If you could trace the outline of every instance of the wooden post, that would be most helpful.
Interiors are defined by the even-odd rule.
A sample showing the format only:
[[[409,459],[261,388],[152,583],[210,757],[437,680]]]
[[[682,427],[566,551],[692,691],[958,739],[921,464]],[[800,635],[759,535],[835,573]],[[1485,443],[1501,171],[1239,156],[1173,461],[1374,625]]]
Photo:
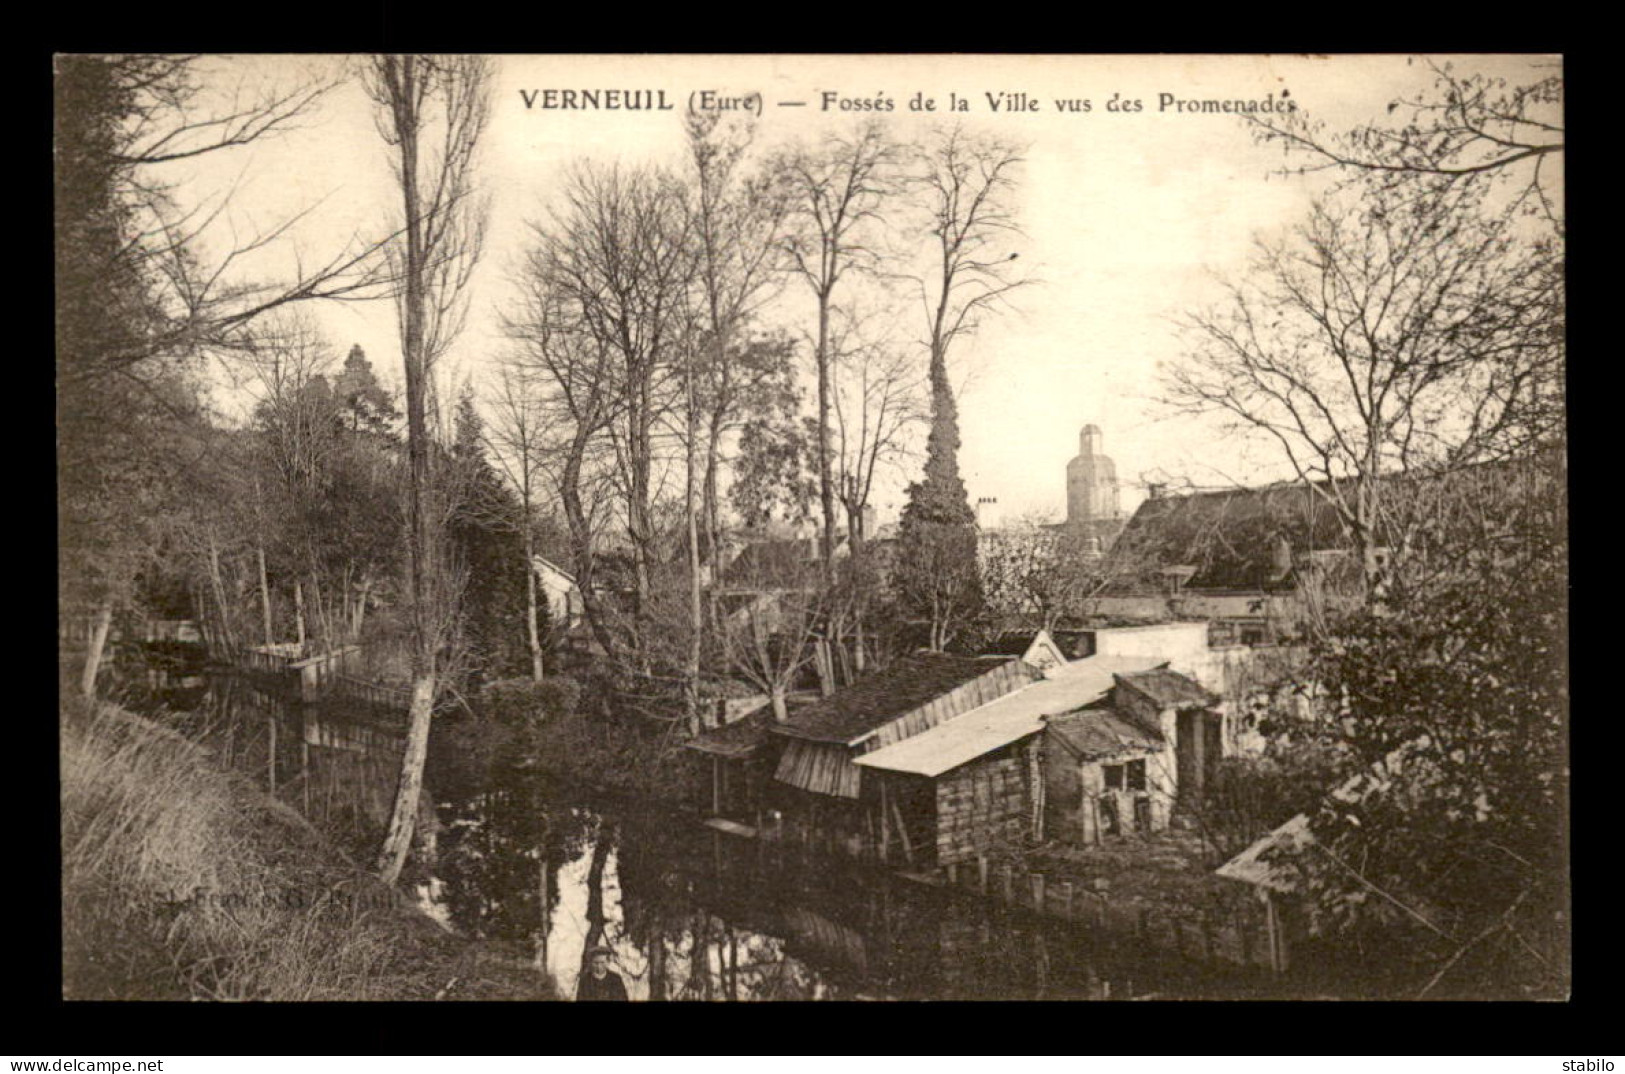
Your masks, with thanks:
[[[1064,916],[1070,918],[1073,912],[1074,884],[1070,879],[1064,883],[1064,897],[1063,910]]]
[[[276,783],[277,735],[276,717],[275,712],[268,714],[268,793],[274,797],[277,789]]]
[[[721,790],[720,783],[721,777],[720,758],[713,753],[712,764],[713,785],[712,802],[712,816],[719,816],[721,811]]]
[[[953,886],[957,886],[958,880],[957,863],[949,863],[947,866],[947,875],[949,884]]]
[[[1270,965],[1272,971],[1279,974],[1286,971],[1289,959],[1282,915],[1272,894],[1266,890],[1264,896],[1266,911],[1266,926],[1269,943]]]
[[[881,806],[880,811],[881,831],[880,856],[882,862],[889,863],[890,823],[888,813],[889,802],[887,786],[887,780],[882,776],[880,783]]]
[[[980,892],[985,896],[988,892],[989,864],[988,860],[985,855],[979,855],[977,860],[978,872],[978,887]]]
[[[1015,902],[1013,884],[1013,868],[1010,863],[1006,862],[1003,866],[1003,897],[1006,902],[1012,904]]]
[[[902,842],[907,863],[912,866],[914,862],[914,858],[911,841],[898,804],[894,799],[891,804],[894,818],[897,824],[900,838]]]
[[[1041,873],[1033,873],[1030,877],[1032,888],[1032,894],[1034,909],[1040,913],[1044,912],[1045,894],[1045,876]]]

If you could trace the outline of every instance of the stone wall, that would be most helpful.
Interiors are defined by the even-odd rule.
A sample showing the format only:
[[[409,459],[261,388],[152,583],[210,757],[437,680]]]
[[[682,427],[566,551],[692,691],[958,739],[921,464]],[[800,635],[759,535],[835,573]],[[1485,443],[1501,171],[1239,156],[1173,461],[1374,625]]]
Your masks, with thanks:
[[[1033,743],[1015,744],[946,773],[936,781],[937,843],[938,865],[947,865],[970,860],[1003,847],[1017,847],[1031,834],[1033,803],[1030,765],[1035,759]]]

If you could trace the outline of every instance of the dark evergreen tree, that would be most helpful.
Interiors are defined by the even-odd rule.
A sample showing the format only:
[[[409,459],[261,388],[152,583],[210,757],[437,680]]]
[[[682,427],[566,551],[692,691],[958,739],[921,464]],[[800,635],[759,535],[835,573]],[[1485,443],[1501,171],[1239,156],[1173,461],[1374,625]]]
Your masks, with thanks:
[[[923,480],[911,484],[902,515],[893,581],[899,613],[913,641],[933,649],[944,649],[981,613],[984,601],[977,563],[977,533],[974,513],[959,469],[957,455],[960,443],[956,404],[947,376],[945,356],[936,350],[931,363],[932,415]]]
[[[353,432],[367,431],[382,435],[390,434],[401,417],[391,394],[378,380],[372,366],[360,345],[355,343],[346,357],[343,370],[334,380],[333,391],[341,406],[346,426]]]
[[[525,558],[520,504],[486,457],[482,437],[482,424],[471,393],[465,390],[457,407],[452,460],[457,473],[460,505],[451,521],[450,536],[455,557],[466,572],[463,609],[465,638],[477,669],[490,678],[529,675],[530,663],[527,646]]]

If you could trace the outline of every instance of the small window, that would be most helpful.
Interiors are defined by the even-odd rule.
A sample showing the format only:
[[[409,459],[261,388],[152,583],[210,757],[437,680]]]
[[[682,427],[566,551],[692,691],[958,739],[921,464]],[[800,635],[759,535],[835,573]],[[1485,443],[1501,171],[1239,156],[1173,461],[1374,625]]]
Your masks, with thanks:
[[[1142,759],[1129,762],[1126,767],[1127,790],[1134,792],[1144,792],[1146,788],[1146,761]]]
[[[1105,765],[1103,768],[1105,789],[1109,791],[1120,791],[1124,789],[1124,765]]]

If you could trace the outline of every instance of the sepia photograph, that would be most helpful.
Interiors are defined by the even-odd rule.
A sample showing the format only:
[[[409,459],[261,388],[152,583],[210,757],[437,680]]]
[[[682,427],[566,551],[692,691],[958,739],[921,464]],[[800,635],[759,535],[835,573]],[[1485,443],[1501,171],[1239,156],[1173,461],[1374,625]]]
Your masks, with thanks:
[[[1572,993],[1564,59],[1548,54],[1113,55],[913,54],[61,54],[52,58],[62,1000],[71,1001],[1558,1001]]]

